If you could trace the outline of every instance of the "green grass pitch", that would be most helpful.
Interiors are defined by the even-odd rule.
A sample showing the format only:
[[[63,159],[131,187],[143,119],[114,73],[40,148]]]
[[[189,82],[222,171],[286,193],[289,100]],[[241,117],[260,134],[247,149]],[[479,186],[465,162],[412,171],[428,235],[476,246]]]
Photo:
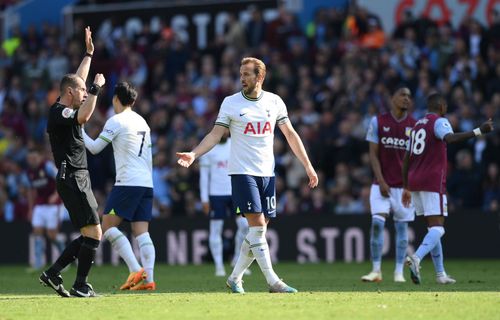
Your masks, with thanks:
[[[156,265],[155,274],[158,289],[154,293],[118,291],[118,287],[129,273],[124,265],[116,267],[108,266],[93,267],[90,277],[90,282],[102,297],[90,299],[60,298],[49,289],[38,284],[38,273],[27,273],[22,266],[0,266],[0,319],[107,319],[233,319],[399,319],[500,319],[500,260],[445,260],[447,272],[457,279],[457,285],[439,285],[435,283],[432,263],[427,258],[422,265],[423,283],[419,286],[412,284],[406,271],[407,284],[396,284],[392,281],[393,261],[383,261],[384,281],[377,284],[360,282],[359,278],[370,270],[370,263],[354,264],[337,263],[331,264],[310,264],[280,263],[275,266],[275,270],[285,281],[300,290],[298,294],[268,294],[265,281],[256,263],[252,265],[253,274],[244,278],[245,295],[231,295],[225,287],[225,278],[216,278],[213,274],[213,266],[209,264],[198,266],[178,266]],[[73,267],[63,275],[66,288],[70,288],[77,268]]]

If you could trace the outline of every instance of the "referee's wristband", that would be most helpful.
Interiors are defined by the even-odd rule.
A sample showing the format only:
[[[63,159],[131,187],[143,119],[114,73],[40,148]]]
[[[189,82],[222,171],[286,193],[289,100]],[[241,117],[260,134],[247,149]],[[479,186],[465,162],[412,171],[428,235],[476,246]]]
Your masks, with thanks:
[[[473,132],[476,137],[479,136],[483,135],[482,134],[482,133],[479,127],[474,129],[473,128]]]
[[[102,88],[98,85],[94,83],[93,83],[88,91],[89,94],[96,95],[96,97],[99,93],[101,89]]]

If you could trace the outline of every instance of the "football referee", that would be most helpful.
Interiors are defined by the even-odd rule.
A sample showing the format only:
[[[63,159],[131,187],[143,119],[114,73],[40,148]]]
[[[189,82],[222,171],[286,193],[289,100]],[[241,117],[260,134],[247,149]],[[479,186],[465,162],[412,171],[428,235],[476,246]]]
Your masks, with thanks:
[[[88,75],[94,48],[92,41],[90,27],[86,27],[85,32],[86,53],[76,73],[64,75],[60,84],[60,99],[50,107],[48,119],[47,130],[55,162],[59,169],[56,180],[57,190],[68,211],[73,225],[80,230],[81,236],[73,241],[68,245],[54,264],[40,275],[40,282],[56,291],[61,297],[92,297],[96,295],[91,285],[86,281],[98,247],[102,234],[99,217],[97,213],[97,203],[91,189],[91,183],[87,165],[86,151],[80,127],[89,120],[95,108],[97,97],[101,88],[106,83],[103,74],[96,74],[94,81],[88,92],[85,83]],[[69,293],[62,285],[63,281],[60,271],[76,259],[78,259],[77,277]]]

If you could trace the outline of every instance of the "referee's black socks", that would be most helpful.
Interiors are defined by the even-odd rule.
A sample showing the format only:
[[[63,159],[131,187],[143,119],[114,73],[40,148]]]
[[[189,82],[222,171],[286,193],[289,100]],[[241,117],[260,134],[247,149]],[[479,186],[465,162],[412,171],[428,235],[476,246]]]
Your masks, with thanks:
[[[60,271],[75,260],[79,253],[82,244],[84,240],[84,236],[80,236],[72,241],[64,250],[61,254],[57,260],[47,271],[48,274],[54,276],[60,273]]]
[[[83,237],[83,241],[80,249],[77,256],[78,260],[77,277],[76,278],[75,285],[81,285],[86,283],[89,272],[92,265],[94,261],[97,249],[99,245],[100,241],[92,238],[87,237]]]

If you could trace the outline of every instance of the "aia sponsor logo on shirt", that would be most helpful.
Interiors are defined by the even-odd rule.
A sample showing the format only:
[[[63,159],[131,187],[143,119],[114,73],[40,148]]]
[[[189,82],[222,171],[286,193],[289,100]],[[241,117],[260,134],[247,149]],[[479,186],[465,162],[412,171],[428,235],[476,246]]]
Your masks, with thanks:
[[[272,132],[271,125],[272,124],[268,121],[264,122],[248,122],[246,125],[244,132],[245,135],[260,135],[271,134]]]
[[[228,167],[228,162],[227,160],[225,161],[217,161],[217,164],[216,165],[218,169],[222,169],[220,168],[224,169]]]

